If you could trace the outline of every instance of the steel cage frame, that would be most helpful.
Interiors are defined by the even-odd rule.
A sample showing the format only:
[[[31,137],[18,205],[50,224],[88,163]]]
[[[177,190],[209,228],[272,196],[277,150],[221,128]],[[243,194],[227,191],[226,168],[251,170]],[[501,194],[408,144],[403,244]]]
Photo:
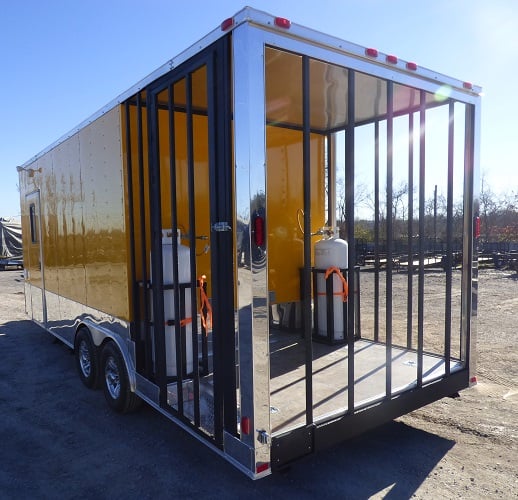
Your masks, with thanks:
[[[348,409],[345,415],[338,415],[329,421],[315,423],[310,407],[311,401],[311,340],[306,345],[306,425],[262,440],[260,435],[272,436],[269,414],[270,400],[268,325],[264,324],[265,306],[270,302],[265,267],[257,269],[249,290],[240,289],[238,297],[238,325],[240,356],[240,370],[242,414],[253,415],[255,438],[255,464],[267,463],[271,451],[272,468],[278,468],[307,453],[334,443],[340,439],[350,437],[468,386],[472,378],[471,349],[475,337],[470,318],[476,314],[476,304],[472,299],[476,294],[476,249],[473,244],[473,219],[476,215],[476,192],[474,184],[478,171],[478,153],[475,136],[478,132],[478,98],[453,89],[449,99],[450,114],[454,101],[465,105],[464,210],[463,236],[464,246],[461,325],[462,358],[466,368],[452,375],[449,371],[451,328],[446,330],[446,377],[431,384],[423,382],[423,338],[422,325],[424,269],[424,248],[419,248],[419,299],[417,388],[402,394],[392,394],[391,369],[387,369],[385,399],[362,408],[354,407],[354,384],[348,383]],[[265,135],[266,117],[264,105],[265,85],[264,52],[268,46],[301,55],[303,60],[302,86],[307,90],[308,74],[308,57],[346,68],[349,75],[349,122],[356,125],[346,128],[346,179],[349,178],[346,213],[354,214],[354,130],[357,125],[354,119],[354,73],[359,72],[387,81],[387,115],[373,121],[378,129],[379,120],[387,122],[387,147],[391,148],[393,119],[396,115],[392,108],[393,84],[397,83],[417,89],[420,93],[422,103],[409,116],[409,131],[413,130],[413,118],[416,113],[423,126],[427,109],[425,93],[433,92],[439,85],[421,77],[390,71],[375,63],[344,54],[249,24],[237,27],[233,33],[234,111],[236,186],[249,186],[236,196],[236,214],[251,212],[253,197],[266,192],[266,142]],[[389,227],[387,266],[387,318],[386,363],[389,368],[392,354],[391,326],[392,244]],[[308,178],[309,102],[303,101],[304,166],[304,179]],[[425,140],[421,134],[418,162],[420,166],[419,189],[421,198],[424,194]],[[347,345],[350,363],[346,380],[354,381],[354,336],[350,333]],[[448,189],[451,190],[452,142],[450,137],[448,149]],[[354,332],[354,297],[349,303],[349,331]],[[449,219],[447,259],[451,261],[451,223]],[[356,262],[355,245],[349,245],[349,262]],[[451,295],[451,268],[447,273],[448,289],[446,301]],[[388,206],[392,203],[391,178],[386,196]],[[305,206],[305,228],[309,227],[310,207]],[[391,176],[391,153],[387,153],[387,175]],[[354,226],[349,224],[348,241],[354,241]],[[307,249],[304,260],[306,269],[312,267]],[[448,214],[451,214],[452,194],[448,191]],[[305,181],[304,197],[307,206],[309,186]],[[308,325],[310,321],[306,320],[305,339],[311,338]],[[253,437],[243,437],[252,447]],[[379,248],[376,244],[376,258],[379,262]],[[413,151],[409,152],[409,161],[413,162]],[[379,151],[375,160],[379,167]],[[304,310],[310,315],[307,303]],[[452,124],[447,134],[452,134]],[[419,207],[423,210],[422,198]]]

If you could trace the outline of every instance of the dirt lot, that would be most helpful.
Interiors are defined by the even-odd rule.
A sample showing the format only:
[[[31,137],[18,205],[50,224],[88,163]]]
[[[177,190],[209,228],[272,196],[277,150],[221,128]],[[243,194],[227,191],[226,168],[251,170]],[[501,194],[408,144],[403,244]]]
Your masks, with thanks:
[[[518,290],[518,275],[513,272],[488,269],[480,271],[478,338],[478,386],[462,392],[460,398],[443,400],[405,416],[375,431],[297,464],[285,473],[253,482],[222,459],[147,406],[134,415],[122,416],[110,412],[100,391],[88,391],[80,382],[69,350],[27,319],[24,313],[23,281],[20,271],[0,271],[0,439],[1,445],[0,498],[11,498],[261,498],[518,498]]]

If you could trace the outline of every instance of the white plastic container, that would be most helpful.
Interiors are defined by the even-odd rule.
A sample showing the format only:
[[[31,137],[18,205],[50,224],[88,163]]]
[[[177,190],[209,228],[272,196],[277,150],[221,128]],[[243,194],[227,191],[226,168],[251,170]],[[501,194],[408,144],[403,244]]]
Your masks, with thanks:
[[[335,234],[317,242],[315,245],[315,268],[321,270],[325,271],[332,267],[340,269],[348,269],[348,245],[346,241],[340,238]],[[343,340],[345,330],[343,308],[343,283],[338,274],[334,273],[327,278],[333,280],[333,303],[334,331],[333,340]],[[327,307],[326,284],[325,273],[317,273],[317,290],[318,312],[316,331],[318,336],[328,337],[327,324]]]
[[[175,325],[168,326],[166,321],[175,319],[175,306],[174,301],[175,293],[174,289],[164,290],[164,305],[165,335],[166,357],[167,376],[177,377]],[[162,247],[163,269],[163,277],[164,285],[170,285],[174,284],[172,233],[172,230],[162,230]],[[190,266],[190,251],[188,247],[181,244],[180,231],[178,231],[177,239],[178,245],[178,263],[179,283],[190,283],[191,279]],[[185,339],[186,351],[184,354],[184,363],[187,374],[192,373],[193,369],[192,328],[192,321],[188,321],[185,327]],[[184,293],[185,301],[185,317],[180,319],[191,319],[191,292],[190,287],[184,289],[179,293]]]

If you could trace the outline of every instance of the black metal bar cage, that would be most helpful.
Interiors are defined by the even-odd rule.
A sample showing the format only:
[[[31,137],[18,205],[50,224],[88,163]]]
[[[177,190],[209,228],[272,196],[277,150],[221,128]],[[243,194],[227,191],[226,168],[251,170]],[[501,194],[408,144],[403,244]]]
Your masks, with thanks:
[[[319,314],[316,279],[318,274],[326,271],[312,269],[310,252],[311,204],[311,175],[310,132],[319,133],[312,122],[311,58],[302,55],[302,135],[304,194],[304,268],[300,273],[304,332],[305,414],[304,425],[311,430],[313,442],[329,442],[361,432],[366,428],[356,417],[360,412],[371,423],[400,415],[468,385],[470,341],[462,316],[466,317],[468,287],[464,286],[471,276],[471,252],[465,253],[460,269],[454,266],[453,253],[473,248],[471,226],[473,207],[464,200],[473,200],[472,169],[472,105],[452,98],[437,99],[432,92],[346,69],[346,93],[340,97],[346,108],[344,127],[320,131],[326,138],[328,184],[335,181],[330,170],[341,163],[344,171],[333,174],[345,180],[345,207],[343,224],[349,245],[349,268],[356,270],[348,275],[349,287],[355,291],[344,304],[343,317],[347,325],[345,338],[337,342],[334,335],[332,298],[327,301],[327,333],[322,336],[315,332]],[[311,339],[331,345],[329,352],[338,344],[343,351],[343,369],[331,371],[337,393],[345,395],[326,416],[319,407],[329,403],[318,395],[324,370]],[[274,438],[276,465],[281,466],[307,446],[306,433],[283,431],[281,424]],[[369,170],[368,200],[371,213],[367,216],[359,196],[365,188],[357,181]],[[383,360],[367,369],[364,353],[379,347],[384,350]],[[366,246],[372,258],[357,253],[356,237],[361,229],[369,234]],[[369,120],[362,115],[369,99],[379,104]],[[363,380],[370,377],[379,388],[370,393],[362,388]],[[334,134],[340,135],[343,148],[337,152],[329,138]],[[359,162],[361,151],[371,151],[371,163]],[[376,88],[379,94],[370,97],[363,88]],[[333,298],[332,285],[328,281],[326,296]],[[274,126],[294,128],[292,123],[284,125],[278,122]],[[338,209],[329,202],[329,211]],[[337,153],[344,161],[336,161]],[[454,210],[454,203],[463,210]],[[364,85],[370,78],[372,86]]]
[[[229,217],[224,213],[232,204],[218,198],[231,198],[229,188],[222,185],[232,179],[224,170],[230,156],[229,83],[228,39],[224,38],[179,67],[155,81],[126,101],[123,106],[125,127],[130,265],[133,310],[132,339],[135,343],[136,372],[156,387],[160,407],[217,445],[222,447],[224,427],[232,434],[237,433],[235,377],[221,382],[226,365],[220,358],[234,359],[234,340],[216,339],[212,327],[208,286],[217,287],[199,275],[197,241],[207,242],[205,246],[207,271],[217,274],[221,266],[211,266],[211,260],[230,254],[227,241],[210,234],[200,235],[198,210],[197,183],[215,187],[209,192],[211,206],[204,205],[207,215]],[[225,284],[218,303],[221,311],[233,310],[233,295]],[[180,262],[186,251],[180,245],[179,237],[186,241],[189,250],[187,259]],[[197,163],[201,154],[206,155],[204,170]],[[167,257],[163,252],[164,238],[171,249]],[[219,317],[215,323],[220,326],[229,323]],[[181,277],[188,271],[189,281]],[[180,224],[179,213],[183,214],[184,221]],[[169,277],[163,275],[167,266]],[[209,219],[203,223],[210,228]]]

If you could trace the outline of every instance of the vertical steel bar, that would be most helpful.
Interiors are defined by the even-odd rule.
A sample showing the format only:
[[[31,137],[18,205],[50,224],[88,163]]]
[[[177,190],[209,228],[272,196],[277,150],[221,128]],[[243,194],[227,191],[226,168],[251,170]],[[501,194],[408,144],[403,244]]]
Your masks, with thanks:
[[[209,356],[208,349],[208,338],[207,340],[208,332],[208,327],[203,327],[202,325],[201,330],[201,337],[202,335],[201,344],[202,349],[201,360],[202,375],[208,375],[209,371],[208,356]],[[207,295],[207,283],[200,283],[200,294],[203,288],[203,294]],[[206,305],[204,305],[201,310],[200,313],[207,319],[208,309]],[[216,368],[213,370],[216,371]]]
[[[327,167],[328,171],[327,180],[327,194],[328,198],[327,209],[327,224],[331,227],[336,227],[336,134],[332,133],[328,133],[326,136],[327,152]]]
[[[135,226],[134,222],[135,218],[134,209],[133,162],[131,132],[131,121],[130,114],[131,104],[128,99],[124,104],[125,116],[126,157],[128,201],[128,214],[129,218],[128,222],[129,240],[130,264],[130,276],[132,304],[131,304],[134,320],[134,325],[138,326],[141,318],[141,311],[138,303],[139,291],[138,285],[136,281],[135,241]],[[138,328],[132,328],[131,334],[133,340],[140,345],[140,337],[138,334]]]
[[[409,131],[408,154],[408,215],[407,228],[408,238],[407,242],[408,246],[407,292],[407,348],[411,350],[412,346],[413,314],[413,275],[414,271],[413,262],[413,254],[414,250],[413,243],[413,228],[414,210],[413,206],[414,186],[414,114],[411,112],[408,117],[409,121],[408,125]]]
[[[361,315],[360,317],[361,309],[361,304],[360,281],[360,270],[361,270],[359,265],[355,266],[354,265],[355,284],[355,288],[354,292],[355,298],[355,323],[354,338],[357,340],[361,338]]]
[[[174,318],[174,330],[176,351],[177,385],[178,412],[182,415],[184,414],[183,388],[182,386],[184,362],[187,367],[187,360],[183,359],[181,347],[182,331],[181,320],[185,311],[180,306],[185,303],[185,291],[180,287],[179,280],[177,231],[178,227],[177,214],[177,190],[175,133],[174,84],[170,84],[168,88],[168,109],[169,143],[170,207],[170,213],[172,224],[172,266],[173,274]],[[182,301],[179,299],[183,294]]]
[[[313,412],[312,349],[311,322],[311,201],[311,167],[310,144],[310,67],[308,56],[302,56],[302,65],[303,125],[303,188],[304,210],[304,266],[303,270],[304,278],[304,297],[303,302],[305,349],[306,409],[306,424],[309,425],[313,423]],[[315,301],[317,300],[315,289]]]
[[[224,37],[218,41],[213,52],[207,62],[208,147],[209,155],[210,201],[211,221],[228,221],[230,226],[234,226],[232,231],[212,232],[210,241],[211,247],[212,291],[215,306],[212,324],[212,333],[214,398],[214,432],[216,443],[223,447],[224,431],[233,435],[238,436],[237,421],[236,367],[236,343],[234,315],[235,310],[234,295],[235,286],[234,273],[236,264],[235,241],[236,230],[234,223],[233,205],[234,201],[232,171],[231,105],[230,76],[229,37]],[[204,329],[202,327],[202,360],[208,360],[208,347]]]
[[[417,360],[417,386],[421,388],[423,380],[423,355],[424,333],[424,271],[425,217],[425,164],[426,114],[426,94],[424,90],[420,90],[420,139],[419,162],[419,238],[418,242],[419,262],[418,289],[418,327]]]
[[[333,279],[327,279],[325,284],[327,301],[326,299],[326,308],[327,330],[327,338],[329,343],[333,343],[334,339],[335,330],[334,317],[334,300],[328,298],[333,296],[334,284]]]
[[[395,216],[393,204],[393,102],[393,81],[387,81],[387,156],[386,160],[387,176],[386,198],[387,212],[387,232],[386,239],[387,243],[386,256],[387,260],[386,265],[386,365],[385,369],[386,381],[386,395],[388,399],[392,392],[392,291],[393,281],[392,277],[393,265],[393,219]]]
[[[318,328],[318,320],[320,312],[319,311],[319,303],[317,294],[317,290],[318,274],[316,270],[313,270],[311,280],[312,278],[312,289],[315,296],[313,303],[313,323],[315,331],[314,330],[315,335],[319,335]],[[305,276],[303,271],[302,276],[301,286],[302,286],[301,292],[301,296],[304,297],[306,292],[305,291],[305,286],[304,284]]]
[[[374,145],[375,149],[374,168],[374,341],[379,342],[379,293],[379,278],[380,254],[379,250],[380,238],[380,213],[379,186],[380,182],[379,175],[379,163],[380,151],[379,138],[380,131],[379,122],[377,119],[374,124],[374,137],[375,141]]]
[[[224,92],[224,87],[216,84],[217,80],[215,74],[214,53],[207,59],[205,88],[207,103],[207,130],[208,168],[209,182],[215,189],[209,189],[209,223],[212,228],[212,217],[216,216],[218,220],[229,220],[221,217],[222,213],[218,198],[228,189],[221,189],[220,183],[225,187],[227,164],[216,157],[216,106],[214,96],[216,92]],[[223,409],[224,373],[225,365],[220,360],[224,356],[223,337],[216,332],[227,331],[230,337],[232,333],[232,327],[226,328],[220,328],[221,323],[228,310],[222,307],[217,311],[223,314],[215,314],[217,318],[212,325],[213,377],[213,395],[212,410],[214,418],[214,436],[218,445],[222,447],[223,439],[224,416]],[[211,271],[214,267],[213,258],[217,259],[217,268],[228,276],[232,276],[232,271],[226,267],[226,263],[219,252],[221,245],[221,238],[215,234],[211,234],[210,249]],[[226,360],[231,369],[228,379],[228,384],[235,397],[235,385],[233,380],[232,371],[235,375],[235,347]],[[223,301],[223,295],[218,288],[219,284],[223,281],[219,275],[212,273],[212,294],[221,305]],[[209,359],[203,356],[208,350],[207,339],[209,334],[208,327],[201,324],[200,333],[202,345],[202,360]],[[200,304],[201,302],[201,294],[207,292],[207,284],[201,279],[198,283],[200,290]],[[193,356],[196,352],[195,360],[199,360],[198,337],[197,335],[193,347]],[[218,162],[221,168],[221,174],[217,176],[215,162]],[[206,306],[203,306],[199,314],[207,316]],[[199,377],[198,362],[195,377]],[[221,139],[221,149],[225,147],[224,141]],[[202,369],[206,363],[202,362]]]
[[[145,183],[144,149],[143,140],[142,104],[141,93],[139,92],[136,97],[137,117],[137,151],[138,173],[139,218],[140,230],[140,264],[142,271],[142,279],[143,287],[142,292],[143,302],[142,306],[143,312],[143,322],[145,346],[145,370],[147,377],[151,379],[153,374],[153,366],[151,336],[150,324],[151,322],[150,299],[147,294],[149,279],[147,269],[147,265],[148,251],[146,242],[148,241],[147,233],[146,214]]]
[[[348,74],[347,117],[347,127],[345,131],[345,188],[346,202],[345,206],[346,212],[345,217],[347,226],[348,256],[348,271],[349,289],[353,292],[349,294],[347,306],[347,320],[348,368],[347,379],[348,413],[354,413],[355,391],[354,327],[355,309],[355,274],[353,270],[356,263],[356,248],[354,236],[354,196],[355,164],[354,166],[355,140],[355,72],[349,69]]]
[[[445,303],[445,349],[444,353],[445,359],[445,373],[448,377],[450,373],[451,341],[451,323],[452,313],[451,309],[452,303],[452,277],[453,255],[453,185],[454,163],[454,108],[455,104],[453,100],[450,100],[449,105],[448,140],[448,154],[447,195],[446,234],[446,240],[447,244],[446,253],[446,280]]]
[[[463,248],[461,314],[462,319],[461,328],[460,351],[461,360],[469,367],[470,380],[475,375],[476,363],[476,358],[471,355],[471,347],[476,341],[476,322],[472,322],[471,318],[477,316],[478,302],[478,251],[474,234],[474,218],[479,215],[479,192],[474,180],[478,178],[478,157],[479,131],[477,125],[480,119],[475,105],[466,105],[465,115],[464,172],[464,210],[463,233]]]
[[[160,157],[158,99],[156,92],[148,92],[147,96],[149,153],[149,192],[151,227],[151,265],[153,303],[153,323],[154,359],[156,367],[156,377],[160,390],[160,406],[165,407],[167,403],[167,387],[165,336],[164,311],[164,291],[162,241],[162,217],[160,175]]]
[[[199,375],[197,345],[198,334],[197,315],[197,287],[196,264],[196,223],[195,208],[196,204],[195,195],[194,150],[194,131],[192,97],[192,73],[186,74],[186,122],[188,186],[189,222],[189,238],[191,281],[190,285],[191,301],[192,335],[196,342],[196,358],[193,351],[194,364],[193,362],[194,388],[194,422],[196,427],[200,427]]]

